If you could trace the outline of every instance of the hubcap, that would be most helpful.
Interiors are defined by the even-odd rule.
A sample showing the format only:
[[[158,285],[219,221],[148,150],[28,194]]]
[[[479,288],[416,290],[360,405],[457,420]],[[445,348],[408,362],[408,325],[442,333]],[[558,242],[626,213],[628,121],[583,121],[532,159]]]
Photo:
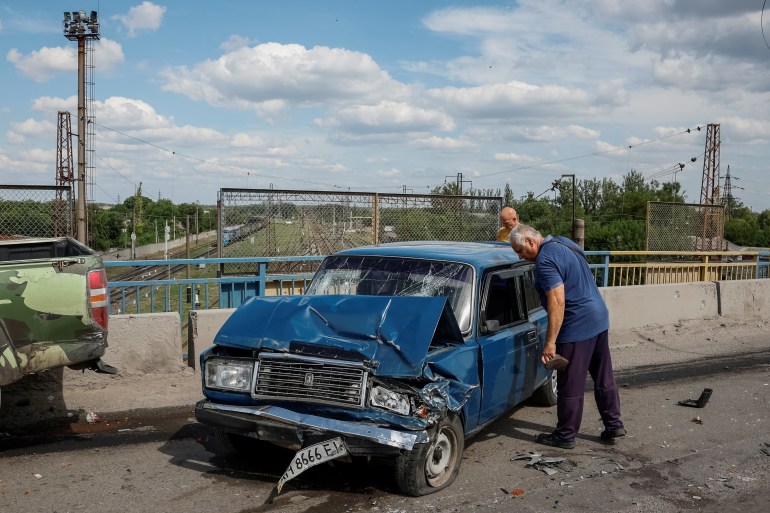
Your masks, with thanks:
[[[426,467],[426,476],[428,483],[432,486],[440,486],[449,479],[456,460],[458,456],[456,453],[457,442],[455,433],[452,430],[445,427],[438,434],[435,443],[427,456]]]

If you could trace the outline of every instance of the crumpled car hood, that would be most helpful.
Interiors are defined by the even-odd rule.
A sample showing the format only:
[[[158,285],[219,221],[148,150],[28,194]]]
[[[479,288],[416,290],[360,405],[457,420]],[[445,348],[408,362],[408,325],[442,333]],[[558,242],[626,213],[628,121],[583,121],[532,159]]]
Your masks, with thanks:
[[[214,344],[245,349],[264,349],[331,358],[356,359],[370,363],[373,374],[396,377],[420,377],[431,343],[434,339],[441,344],[462,344],[464,339],[446,297],[323,295],[319,296],[286,296],[253,298],[240,306],[227,320],[215,337]]]

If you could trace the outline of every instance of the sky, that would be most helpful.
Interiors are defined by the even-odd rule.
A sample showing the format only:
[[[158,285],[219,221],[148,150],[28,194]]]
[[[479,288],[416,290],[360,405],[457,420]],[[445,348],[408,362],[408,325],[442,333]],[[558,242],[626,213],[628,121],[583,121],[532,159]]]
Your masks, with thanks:
[[[765,0],[535,0],[503,1],[235,0],[101,1],[0,1],[0,184],[56,184],[58,111],[71,111],[73,131],[77,132],[77,44],[62,35],[63,10],[98,11],[100,40],[94,41],[92,178],[88,201],[117,203],[141,189],[145,197],[183,203],[215,204],[220,188],[429,193],[432,189],[461,178],[463,189],[501,190],[508,184],[517,200],[529,193],[550,195],[551,182],[573,173],[577,179],[610,178],[618,183],[632,169],[652,181],[681,183],[687,203],[700,203],[708,123],[719,125],[719,173],[723,182],[729,168],[733,195],[756,212],[770,208],[770,44],[770,13],[763,11]]]

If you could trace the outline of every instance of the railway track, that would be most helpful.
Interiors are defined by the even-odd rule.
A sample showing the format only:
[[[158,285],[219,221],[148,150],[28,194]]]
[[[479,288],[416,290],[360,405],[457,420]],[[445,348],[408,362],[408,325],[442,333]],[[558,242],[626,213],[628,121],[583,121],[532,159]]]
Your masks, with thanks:
[[[140,281],[149,281],[173,279],[177,274],[186,270],[188,266],[187,264],[175,264],[173,265],[149,266],[137,267],[115,276],[109,280],[113,282]],[[132,304],[137,300],[137,294],[141,294],[143,289],[150,287],[149,285],[141,286],[137,292],[136,287],[126,290],[122,287],[110,289],[110,302],[113,312],[119,313],[122,309],[124,301],[129,302],[129,297]],[[210,244],[204,244],[193,247],[190,252],[191,258],[197,258],[201,256],[207,256],[210,251]],[[168,255],[170,260],[177,259],[187,258],[187,250],[183,252],[172,253]]]

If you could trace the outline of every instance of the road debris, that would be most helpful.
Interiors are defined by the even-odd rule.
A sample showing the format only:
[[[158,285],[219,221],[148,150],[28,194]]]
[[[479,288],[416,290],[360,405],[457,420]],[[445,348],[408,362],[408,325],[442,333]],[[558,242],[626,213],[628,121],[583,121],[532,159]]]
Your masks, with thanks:
[[[86,421],[89,423],[95,423],[100,422],[100,418],[99,417],[95,412],[91,411],[90,411],[86,413]]]
[[[770,456],[770,443],[766,442],[764,443],[764,447],[760,448],[760,451],[765,454],[765,455]]]
[[[709,400],[712,393],[712,389],[708,388],[704,388],[704,389],[700,396],[697,400],[687,399],[682,401],[678,401],[677,404],[684,406],[699,408],[703,408]]]
[[[566,460],[565,458],[559,457],[548,457],[538,453],[530,452],[528,453],[521,454],[511,459],[511,461],[524,460],[529,460],[526,464],[527,467],[532,467],[545,473],[550,476],[558,472],[558,471],[550,467],[558,465]]]
[[[692,419],[691,418],[691,422],[702,425],[703,423],[702,419],[698,416],[697,416]]]

